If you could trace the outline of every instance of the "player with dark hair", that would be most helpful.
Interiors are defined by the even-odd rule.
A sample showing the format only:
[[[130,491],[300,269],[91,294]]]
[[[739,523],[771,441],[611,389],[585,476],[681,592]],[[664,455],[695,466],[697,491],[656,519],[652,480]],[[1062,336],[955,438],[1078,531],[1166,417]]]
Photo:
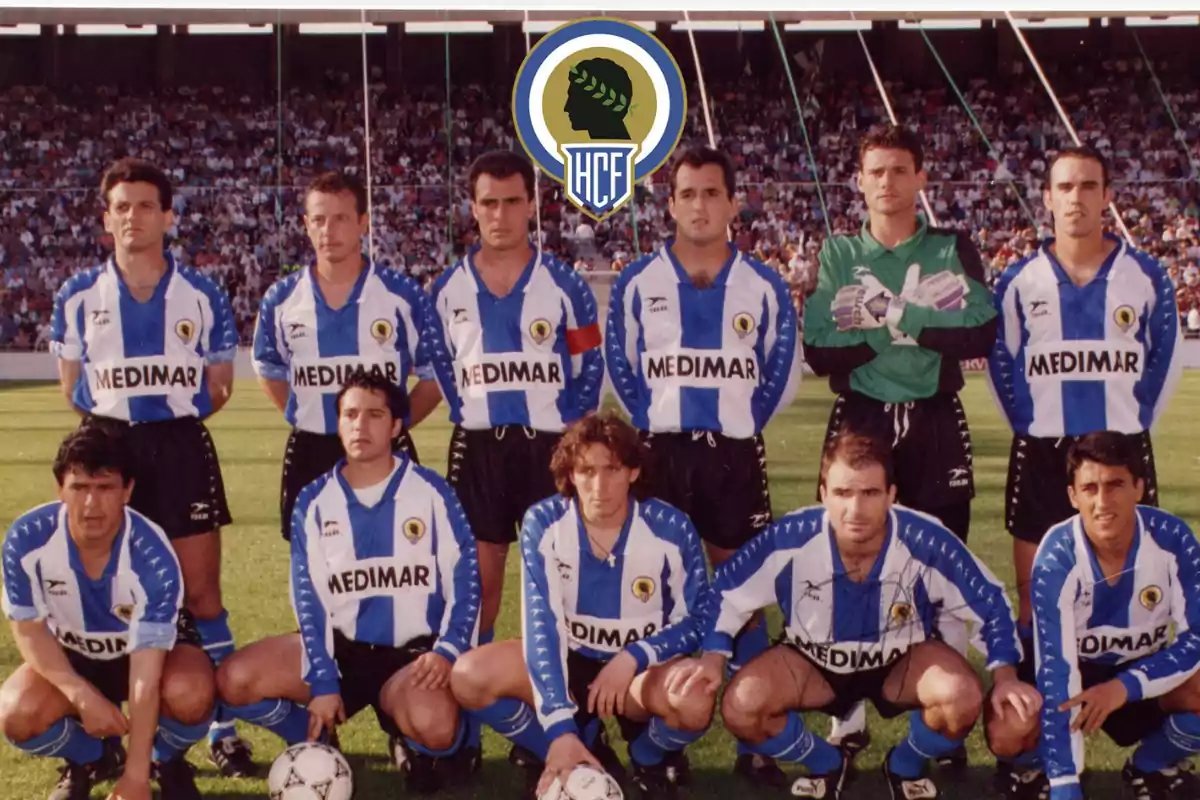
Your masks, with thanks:
[[[218,455],[204,421],[225,406],[231,395],[238,336],[227,294],[202,273],[176,263],[166,249],[165,238],[175,224],[171,183],[158,166],[130,157],[113,163],[101,179],[104,227],[113,239],[114,252],[104,264],[78,273],[65,282],[55,298],[50,345],[58,360],[61,387],[74,410],[88,420],[127,429],[133,462],[134,489],[129,505],[161,527],[170,539],[184,575],[184,604],[193,617],[206,653],[217,663],[235,646],[221,595],[221,527],[231,524]],[[210,738],[210,756],[217,764],[245,758],[249,750],[219,711]]]
[[[1139,503],[1145,497],[1147,466],[1139,439],[1108,430],[1085,435],[1072,442],[1066,457],[1067,496],[1078,513],[1048,530],[1037,550],[1030,579],[1037,658],[1028,652],[1020,668],[1026,681],[1035,679],[1046,700],[1039,719],[1019,719],[1006,709],[998,709],[987,724],[992,751],[1012,764],[1014,773],[1008,795],[1016,800],[1083,798],[1079,778],[1084,764],[1083,735],[1103,729],[1120,748],[1140,744],[1123,768],[1122,777],[1137,800],[1193,796],[1178,765],[1200,751],[1200,546],[1188,525],[1177,516]]]
[[[214,675],[189,614],[183,610],[184,578],[165,532],[149,519],[126,505],[135,490],[135,460],[128,440],[119,432],[86,423],[63,441],[53,465],[60,500],[37,507],[15,520],[2,542],[3,607],[23,662],[0,688],[0,729],[10,742],[32,756],[65,758],[61,779],[49,800],[86,800],[94,783],[117,777],[111,796],[120,800],[149,800],[151,776],[156,777],[165,800],[200,800],[186,751],[203,737],[213,717]],[[120,745],[121,736],[129,736],[128,756]],[[119,707],[128,701],[128,715]]]
[[[987,356],[995,339],[996,321],[980,256],[967,233],[933,227],[918,214],[918,196],[926,184],[921,140],[913,133],[895,125],[869,132],[860,143],[857,182],[869,214],[859,235],[830,237],[821,250],[817,287],[805,303],[804,358],[818,375],[828,375],[836,397],[826,431],[830,438],[844,424],[891,442],[895,452],[897,503],[931,514],[965,541],[969,531],[971,502],[974,496],[973,459],[967,416],[958,395],[964,384],[960,361]],[[858,706],[847,720],[835,720],[831,739],[854,753],[867,745],[865,717]],[[940,634],[960,652],[966,652],[967,631],[947,629]],[[965,750],[942,760],[965,764]]]
[[[948,615],[979,626],[979,639],[995,683],[989,704],[998,709],[1010,706],[1023,718],[1035,715],[1041,701],[1035,690],[1015,677],[1020,653],[1011,609],[1003,586],[954,534],[932,516],[895,505],[896,489],[889,443],[843,431],[828,441],[822,454],[820,489],[823,505],[799,510],[776,521],[717,570],[713,586],[718,602],[704,639],[704,655],[689,666],[685,689],[719,687],[725,660],[732,654],[733,637],[756,610],[778,604],[784,619],[784,641],[742,667],[724,691],[722,714],[727,729],[754,752],[807,766],[810,774],[793,782],[792,796],[838,800],[849,769],[851,758],[806,728],[799,712],[812,709],[840,715],[856,704],[869,699],[884,718],[911,711],[909,735],[885,757],[883,769],[893,800],[938,797],[937,790],[927,776],[927,761],[960,748],[985,703],[980,680],[966,659],[939,639],[937,632]]]
[[[239,650],[222,665],[216,677],[220,695],[235,716],[273,731],[290,744],[333,734],[337,726],[368,706],[372,707],[412,791],[435,792],[453,775],[466,730],[449,687],[451,666],[474,645],[480,598],[473,537],[453,492],[441,477],[391,449],[403,423],[408,401],[401,389],[385,376],[359,372],[347,380],[336,396],[339,432],[346,455],[334,468],[302,490],[292,517],[292,600],[300,631],[264,639]]]
[[[686,514],[658,500],[639,501],[633,493],[643,471],[644,449],[635,430],[612,413],[585,416],[567,429],[553,454],[552,471],[559,493],[528,510],[522,529],[522,640],[487,644],[461,658],[451,675],[455,696],[468,712],[514,742],[519,756],[544,788],[556,777],[564,779],[579,763],[602,765],[611,772],[621,772],[603,732],[603,719],[616,716],[629,747],[634,783],[644,799],[670,795],[687,777],[681,756],[684,748],[707,730],[715,702],[715,691],[685,694],[672,690],[678,671],[697,647],[710,592],[701,544]]]
[[[793,399],[802,376],[796,314],[787,285],[774,270],[740,252],[727,241],[727,229],[736,214],[734,165],[727,153],[705,147],[682,150],[671,167],[669,210],[676,223],[676,236],[661,247],[623,270],[615,285],[609,309],[606,359],[615,392],[649,447],[653,460],[647,473],[648,493],[684,511],[694,522],[715,568],[771,521],[763,428]],[[782,785],[787,779],[776,766],[742,748],[734,770],[758,783]],[[769,646],[765,620],[756,615],[739,639],[732,670]]]

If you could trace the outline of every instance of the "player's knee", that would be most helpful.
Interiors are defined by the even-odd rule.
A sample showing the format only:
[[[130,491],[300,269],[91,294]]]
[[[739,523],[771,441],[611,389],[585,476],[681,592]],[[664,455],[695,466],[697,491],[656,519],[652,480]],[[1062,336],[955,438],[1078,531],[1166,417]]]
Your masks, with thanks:
[[[247,705],[263,699],[257,695],[256,680],[260,670],[241,652],[236,652],[226,659],[216,671],[215,680],[217,694],[225,704],[235,706]]]
[[[942,723],[943,733],[958,735],[968,732],[975,724],[981,713],[983,701],[983,693],[980,681],[973,673],[963,672],[945,675],[929,695],[929,706],[935,708]]]
[[[425,693],[434,695],[408,704],[406,711],[408,726],[412,729],[406,733],[429,750],[442,751],[452,748],[457,738],[459,723],[459,709],[450,697],[437,697],[435,693]]]
[[[706,730],[711,723],[715,704],[715,697],[709,696],[691,696],[683,698],[669,697],[669,713],[666,720],[670,727],[683,731],[694,732]]]
[[[212,714],[216,692],[214,679],[211,669],[185,669],[171,672],[164,677],[161,688],[161,701],[164,713],[173,720],[189,725],[194,725],[204,721]]]
[[[451,691],[458,704],[467,709],[478,710],[486,707],[496,700],[492,688],[495,678],[495,671],[487,669],[487,654],[476,648],[457,659],[452,670],[450,680]]]
[[[771,694],[771,687],[761,678],[741,674],[733,679],[727,687],[722,704],[722,715],[725,725],[734,736],[744,738],[756,730],[767,709]]]
[[[40,734],[49,728],[53,721],[43,719],[44,712],[40,708],[39,698],[30,693],[13,692],[6,687],[0,690],[0,730],[5,738],[13,742],[23,742]]]

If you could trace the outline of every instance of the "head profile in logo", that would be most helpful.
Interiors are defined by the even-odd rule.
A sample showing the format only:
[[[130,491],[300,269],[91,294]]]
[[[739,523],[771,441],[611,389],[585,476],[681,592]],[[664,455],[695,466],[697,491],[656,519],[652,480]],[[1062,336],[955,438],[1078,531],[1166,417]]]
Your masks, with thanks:
[[[518,73],[512,96],[515,129],[525,151],[539,168],[563,185],[566,198],[595,221],[603,221],[633,197],[633,186],[659,169],[670,157],[682,134],[686,119],[686,90],[679,67],[666,47],[643,27],[616,18],[591,18],[576,19],[548,33],[529,51]]]
[[[625,117],[630,113],[633,89],[628,72],[619,64],[608,58],[590,58],[572,66],[568,74],[567,102],[564,108],[575,131],[586,131],[593,140],[618,140],[629,141],[631,137],[624,123]]]

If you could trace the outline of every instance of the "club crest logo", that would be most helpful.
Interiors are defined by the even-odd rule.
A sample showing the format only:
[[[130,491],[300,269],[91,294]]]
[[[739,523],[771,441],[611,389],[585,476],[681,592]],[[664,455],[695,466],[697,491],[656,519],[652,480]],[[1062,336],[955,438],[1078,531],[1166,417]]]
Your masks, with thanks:
[[[1122,305],[1115,310],[1113,315],[1114,321],[1123,332],[1128,332],[1137,320],[1137,314],[1133,307],[1129,305]]]
[[[562,25],[539,40],[526,57],[518,73],[512,98],[515,129],[525,151],[542,170],[564,185],[566,198],[597,222],[607,218],[632,198],[634,185],[649,176],[667,161],[680,139],[686,120],[686,88],[678,65],[665,45],[639,25],[612,18],[584,18]]]
[[[175,332],[184,344],[190,344],[195,333],[196,328],[194,322],[188,319],[183,319],[178,321],[175,327]]]
[[[904,625],[910,622],[914,616],[914,610],[911,604],[902,602],[892,603],[889,613],[890,619],[893,625]]]
[[[371,334],[374,339],[381,344],[387,342],[392,336],[394,332],[394,326],[389,320],[381,318],[372,322],[370,329]]]
[[[529,331],[531,336],[537,344],[541,345],[551,337],[553,330],[552,326],[547,320],[539,318],[535,320],[530,324]]]
[[[1152,610],[1163,600],[1163,594],[1160,588],[1152,585],[1143,589],[1139,595],[1139,602],[1148,610]]]
[[[132,621],[134,606],[129,604],[122,604],[114,607],[113,612],[115,616],[127,624]]]
[[[651,578],[647,576],[640,576],[633,581],[631,588],[633,595],[638,599],[644,603],[648,602],[654,594],[656,587],[655,581]]]
[[[753,333],[756,324],[752,315],[742,312],[734,316],[732,322],[732,327],[739,338],[744,338]]]
[[[410,542],[415,544],[423,537],[426,531],[426,525],[423,520],[414,517],[407,520],[403,523],[402,528],[403,533]]]

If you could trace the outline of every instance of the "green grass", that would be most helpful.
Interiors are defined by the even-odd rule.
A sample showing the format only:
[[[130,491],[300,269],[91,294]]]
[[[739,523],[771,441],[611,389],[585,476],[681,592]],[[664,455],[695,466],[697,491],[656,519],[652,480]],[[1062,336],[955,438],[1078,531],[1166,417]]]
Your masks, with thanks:
[[[224,593],[239,643],[295,628],[287,595],[287,550],[278,533],[277,502],[280,463],[287,430],[280,416],[249,380],[239,382],[231,405],[211,422],[235,522],[224,533]],[[17,514],[52,497],[54,485],[49,466],[58,441],[77,421],[53,386],[9,383],[0,393],[0,519],[5,527]],[[974,549],[1011,587],[1010,540],[1002,528],[1003,494],[1010,435],[997,413],[981,377],[973,375],[964,394],[973,434],[978,492],[970,540]],[[818,450],[832,399],[823,381],[808,380],[793,406],[779,416],[767,431],[772,497],[777,514],[812,502]],[[1190,489],[1200,484],[1200,463],[1188,435],[1190,415],[1200,406],[1200,373],[1186,376],[1156,437],[1163,504],[1195,525],[1200,518],[1200,496]],[[342,744],[356,771],[358,800],[394,797],[403,787],[384,755],[385,739],[369,712],[358,715],[342,732]],[[731,739],[718,724],[689,750],[697,778],[691,797],[714,798],[750,793],[728,776],[735,752]],[[12,746],[0,745],[0,773],[4,780],[3,797],[30,800],[45,797],[54,783],[56,762],[25,757]],[[865,772],[848,793],[853,799],[887,796],[877,770],[884,753],[903,736],[904,720],[884,723],[872,715],[873,746],[858,761]],[[457,796],[487,798],[515,796],[518,784],[504,757],[507,747],[489,731],[485,736],[485,767],[478,787]],[[1091,798],[1120,797],[1119,770],[1125,755],[1101,736],[1089,740],[1088,765],[1092,771]],[[960,784],[941,783],[944,797],[990,797],[991,760],[978,727],[968,740],[972,768]],[[191,756],[201,769],[200,786],[207,797],[264,798],[266,782],[220,780],[198,747]],[[449,427],[442,412],[418,428],[414,437],[425,464],[444,470]],[[511,571],[499,627],[499,639],[517,635],[519,624],[515,567]],[[260,762],[268,763],[282,748],[278,738],[254,728],[243,728]],[[7,626],[0,626],[0,676],[7,676],[20,661]],[[827,722],[814,718],[815,730],[825,732]]]

